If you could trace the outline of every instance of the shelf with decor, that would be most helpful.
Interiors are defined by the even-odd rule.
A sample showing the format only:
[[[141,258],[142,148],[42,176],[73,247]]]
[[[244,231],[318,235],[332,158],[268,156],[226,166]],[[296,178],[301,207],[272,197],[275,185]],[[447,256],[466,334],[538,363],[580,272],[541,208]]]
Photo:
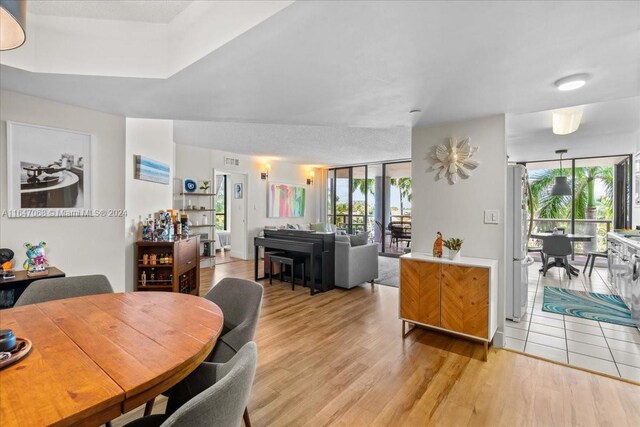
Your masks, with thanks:
[[[174,207],[189,216],[190,227],[192,236],[196,235],[200,237],[200,259],[207,261],[210,268],[215,265],[215,227],[214,220],[216,211],[214,207],[216,193],[212,189],[211,185],[214,180],[199,180],[174,178]]]
[[[200,240],[198,235],[192,237],[170,241],[136,241],[135,259],[136,263],[134,282],[136,291],[165,291],[187,293],[199,296],[200,258]],[[172,262],[154,263],[150,260],[160,260],[168,259]]]
[[[180,192],[179,195],[184,196],[189,195],[200,196],[204,196],[215,197],[216,193],[195,192]]]

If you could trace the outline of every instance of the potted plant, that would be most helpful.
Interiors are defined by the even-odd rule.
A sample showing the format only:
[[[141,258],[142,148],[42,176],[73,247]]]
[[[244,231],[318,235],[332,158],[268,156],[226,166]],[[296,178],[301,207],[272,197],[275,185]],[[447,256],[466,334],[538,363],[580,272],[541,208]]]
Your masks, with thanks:
[[[205,193],[209,193],[208,192],[210,188],[210,181],[206,180],[205,180],[201,182],[200,190]]]
[[[460,252],[463,240],[458,238],[451,238],[443,241],[443,245],[449,250],[449,259],[454,260],[460,258]]]

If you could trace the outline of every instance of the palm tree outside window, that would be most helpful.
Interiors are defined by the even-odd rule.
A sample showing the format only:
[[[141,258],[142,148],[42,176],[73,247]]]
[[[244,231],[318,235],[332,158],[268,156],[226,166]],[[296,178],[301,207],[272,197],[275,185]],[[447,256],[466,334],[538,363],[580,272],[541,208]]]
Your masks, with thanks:
[[[564,228],[568,233],[572,232],[572,222],[575,234],[583,234],[597,236],[590,242],[581,243],[576,242],[574,248],[575,254],[584,254],[590,251],[602,251],[606,249],[606,233],[611,230],[614,205],[614,159],[602,158],[598,159],[582,159],[572,161],[572,167],[564,169],[564,175],[569,176],[569,183],[574,189],[575,201],[573,196],[551,196],[551,189],[556,177],[561,175],[560,168],[550,167],[549,163],[542,164],[533,162],[527,164],[533,203],[534,231],[547,231],[557,228]]]

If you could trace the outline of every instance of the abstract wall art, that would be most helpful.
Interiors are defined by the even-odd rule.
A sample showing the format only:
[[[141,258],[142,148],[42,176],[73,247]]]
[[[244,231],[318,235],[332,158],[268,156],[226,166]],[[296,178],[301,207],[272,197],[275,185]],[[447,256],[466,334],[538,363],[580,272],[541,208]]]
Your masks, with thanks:
[[[273,218],[283,218],[304,217],[305,212],[306,190],[304,186],[270,182],[268,186],[268,217]]]

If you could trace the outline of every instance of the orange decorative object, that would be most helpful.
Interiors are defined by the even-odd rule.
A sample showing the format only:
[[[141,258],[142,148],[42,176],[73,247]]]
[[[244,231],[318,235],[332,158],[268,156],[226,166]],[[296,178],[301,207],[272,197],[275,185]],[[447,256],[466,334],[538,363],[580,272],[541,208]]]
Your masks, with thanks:
[[[436,257],[442,257],[443,251],[443,238],[441,233],[437,231],[437,237],[434,243],[433,248],[433,256]]]
[[[5,272],[11,271],[12,269],[12,263],[11,261],[7,261],[2,264],[2,270]]]

